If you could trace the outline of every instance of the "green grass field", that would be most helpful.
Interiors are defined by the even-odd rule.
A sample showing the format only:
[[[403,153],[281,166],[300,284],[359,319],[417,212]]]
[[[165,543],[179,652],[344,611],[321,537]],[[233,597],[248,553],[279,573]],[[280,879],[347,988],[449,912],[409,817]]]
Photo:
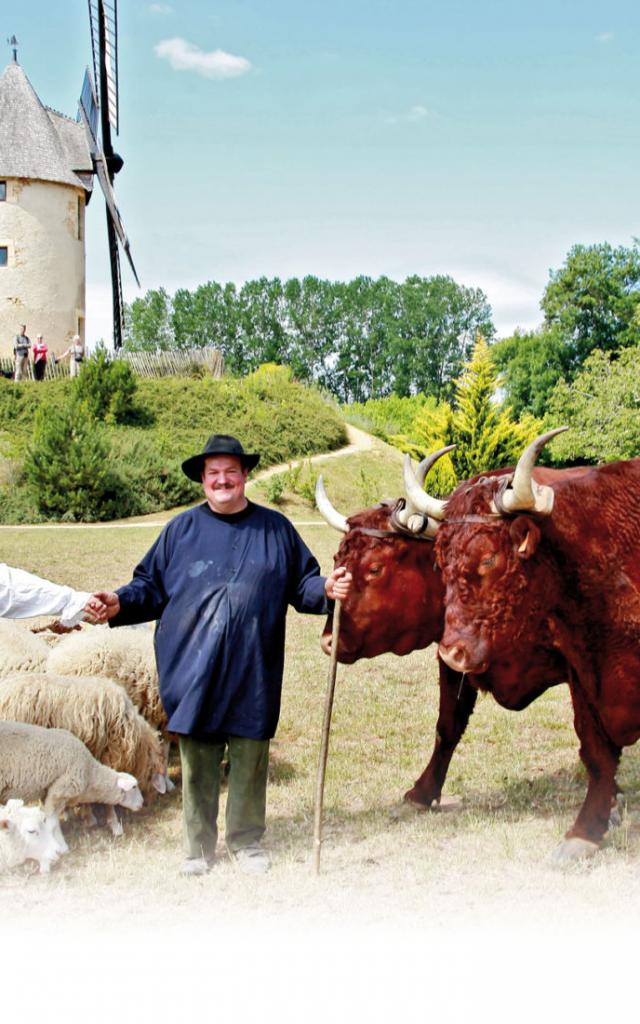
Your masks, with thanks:
[[[238,916],[304,914],[333,921],[341,914],[367,920],[422,918],[435,922],[528,917],[539,921],[585,914],[595,919],[634,915],[640,853],[640,758],[636,748],[625,752],[619,777],[629,800],[623,823],[593,862],[558,872],[545,861],[575,817],[586,789],[566,686],[556,687],[519,715],[502,710],[488,697],[482,698],[453,761],[445,789],[447,808],[438,813],[415,812],[401,804],[402,795],[424,768],[432,747],[437,709],[436,662],[434,649],[401,658],[390,656],[339,668],[325,796],[325,839],[320,880],[311,876],[313,797],[328,662],[318,645],[322,619],[290,613],[282,722],[273,749],[268,818],[274,869],[264,880],[249,881],[224,859],[206,879],[180,879],[180,790],[127,820],[124,837],[115,841],[106,831],[82,831],[72,822],[67,826],[71,850],[47,880],[22,869],[2,879],[7,906],[26,921],[37,916],[44,900],[50,911],[92,916],[98,907],[105,920],[189,919],[221,901]],[[159,526],[0,529],[0,559],[87,590],[121,585],[157,535]],[[390,494],[399,462],[383,451],[353,461],[337,459],[323,467],[334,504],[348,514],[352,483],[359,466],[381,465],[379,490]],[[339,534],[319,523],[299,528],[326,571],[330,569]],[[308,507],[287,507],[294,519],[318,519]]]

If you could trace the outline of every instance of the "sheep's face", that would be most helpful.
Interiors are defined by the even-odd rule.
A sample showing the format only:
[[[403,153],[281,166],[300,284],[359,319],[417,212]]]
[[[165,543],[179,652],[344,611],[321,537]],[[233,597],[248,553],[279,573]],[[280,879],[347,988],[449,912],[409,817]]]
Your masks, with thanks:
[[[128,773],[117,772],[117,784],[120,795],[119,805],[133,811],[138,811],[143,805],[144,800],[136,778]]]
[[[25,860],[32,859],[38,862],[41,873],[47,873],[62,854],[68,852],[68,847],[63,837],[58,817],[54,815],[46,815],[42,809],[34,807],[24,807],[21,800],[11,800],[0,812],[0,828],[8,831],[20,857],[19,863]]]

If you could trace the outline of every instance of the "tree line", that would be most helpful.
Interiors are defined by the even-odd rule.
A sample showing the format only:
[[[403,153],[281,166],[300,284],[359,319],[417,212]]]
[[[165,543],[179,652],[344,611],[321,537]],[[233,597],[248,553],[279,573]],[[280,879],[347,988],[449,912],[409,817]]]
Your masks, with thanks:
[[[480,289],[465,287],[446,276],[410,277],[400,284],[386,277],[374,279],[362,275],[349,282],[336,282],[309,276],[299,279],[260,278],[240,286],[209,282],[192,290],[178,289],[172,296],[163,288],[153,290],[127,307],[125,344],[128,350],[186,349],[213,345],[224,353],[226,369],[240,377],[266,363],[288,365],[297,379],[307,381],[333,394],[341,403],[362,402],[372,398],[423,393],[439,399],[448,397],[479,333],[489,340],[495,335],[488,299]]]
[[[465,287],[446,276],[410,277],[400,284],[384,276],[377,279],[361,276],[344,283],[309,276],[299,279],[260,278],[239,286],[209,282],[192,290],[180,289],[171,297],[164,288],[153,290],[127,307],[126,347],[132,350],[187,349],[210,345],[223,351],[228,372],[242,377],[266,362],[289,366],[297,379],[315,384],[346,404],[421,394],[450,401],[458,378],[479,334],[490,344],[495,336],[490,305],[481,289]],[[613,247],[607,243],[573,246],[560,269],[551,272],[540,302],[543,322],[537,331],[517,332],[490,345],[491,357],[500,374],[500,387],[515,415],[544,416],[557,383],[574,381],[593,352],[602,351],[615,360],[623,350],[640,345],[640,249],[636,240],[631,247]]]

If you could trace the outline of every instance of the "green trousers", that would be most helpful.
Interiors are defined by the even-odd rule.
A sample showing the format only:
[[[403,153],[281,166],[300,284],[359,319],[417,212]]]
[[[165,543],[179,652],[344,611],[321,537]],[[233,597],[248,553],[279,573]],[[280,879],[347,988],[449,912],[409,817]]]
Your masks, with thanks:
[[[232,852],[259,841],[264,834],[265,826],[269,741],[229,736],[226,742],[209,742],[182,735],[179,740],[182,774],[184,844],[187,857],[213,859],[216,848],[218,833],[217,824],[221,770],[225,748],[228,748],[229,770],[225,836],[227,847]]]

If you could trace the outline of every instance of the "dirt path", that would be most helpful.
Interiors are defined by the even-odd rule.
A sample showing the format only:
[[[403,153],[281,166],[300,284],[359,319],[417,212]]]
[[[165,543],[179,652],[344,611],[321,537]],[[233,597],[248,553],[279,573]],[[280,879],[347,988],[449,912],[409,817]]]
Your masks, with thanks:
[[[308,462],[315,463],[329,459],[337,458],[374,449],[374,438],[369,434],[348,424],[345,424],[349,445],[343,448],[327,453],[323,453],[312,456],[294,460],[290,462],[269,467],[256,473],[251,479],[255,481],[262,480],[279,473]]]

